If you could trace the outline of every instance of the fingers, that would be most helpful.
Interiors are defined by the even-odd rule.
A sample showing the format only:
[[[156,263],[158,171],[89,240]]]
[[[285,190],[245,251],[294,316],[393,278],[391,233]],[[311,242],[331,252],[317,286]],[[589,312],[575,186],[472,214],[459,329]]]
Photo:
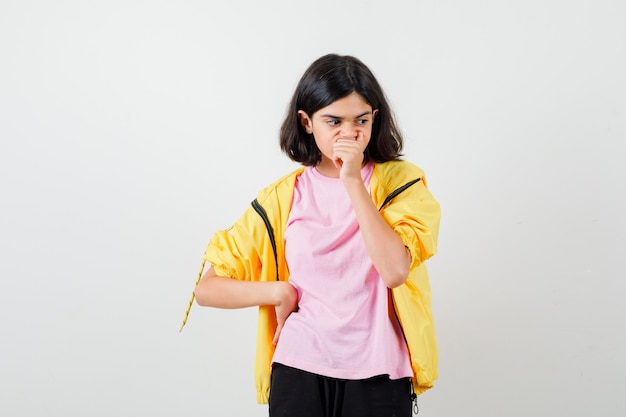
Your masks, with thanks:
[[[292,313],[298,310],[298,293],[295,287],[287,282],[279,282],[278,284],[282,290],[281,301],[278,305],[275,306],[275,311],[277,323],[277,327],[273,337],[272,343],[276,346],[283,328],[286,321]]]
[[[281,324],[279,324],[275,332],[272,343],[275,345],[277,344],[280,334],[282,330],[283,325]]]
[[[339,161],[345,162],[347,158],[352,158],[357,157],[363,154],[364,149],[363,142],[359,142],[358,139],[338,139],[333,146],[334,156],[334,161]]]
[[[350,151],[350,150],[362,153],[365,149],[366,146],[365,141],[365,137],[363,132],[358,132],[356,137],[352,137],[348,138],[341,137],[336,140],[334,144],[334,148],[335,152],[343,150],[346,151]]]
[[[333,145],[333,162],[336,168],[341,169],[342,176],[346,175],[350,177],[355,176],[360,177],[360,171],[364,157],[365,144],[366,145],[364,136],[362,132],[358,132],[356,137],[348,139],[339,138]]]

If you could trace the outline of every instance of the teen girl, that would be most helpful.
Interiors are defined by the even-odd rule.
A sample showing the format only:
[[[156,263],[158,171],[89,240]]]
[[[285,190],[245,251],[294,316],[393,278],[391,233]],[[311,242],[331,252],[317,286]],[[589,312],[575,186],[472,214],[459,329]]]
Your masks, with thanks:
[[[255,377],[258,403],[269,403],[269,416],[318,417],[411,416],[414,396],[431,387],[437,376],[437,355],[428,278],[424,262],[436,252],[440,207],[427,188],[423,171],[409,162],[400,160],[403,141],[381,87],[369,69],[360,61],[352,56],[325,55],[314,62],[299,81],[280,132],[280,147],[291,159],[304,165],[262,191],[233,227],[215,234],[203,256],[211,265],[194,290],[199,305],[223,308],[259,307],[259,313]]]

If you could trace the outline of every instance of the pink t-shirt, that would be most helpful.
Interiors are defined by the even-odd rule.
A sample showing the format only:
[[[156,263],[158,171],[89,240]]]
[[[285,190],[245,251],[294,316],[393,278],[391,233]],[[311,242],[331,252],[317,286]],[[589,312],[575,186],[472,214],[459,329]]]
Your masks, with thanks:
[[[299,292],[299,311],[291,314],[283,329],[272,361],[324,376],[346,379],[360,379],[387,374],[392,379],[412,376],[406,344],[392,307],[387,288],[374,267],[365,247],[351,202],[340,179],[325,177],[313,167],[307,167],[296,184],[293,202],[285,233],[286,257],[290,273],[290,282]],[[368,164],[360,172],[368,190],[373,170],[373,164]]]

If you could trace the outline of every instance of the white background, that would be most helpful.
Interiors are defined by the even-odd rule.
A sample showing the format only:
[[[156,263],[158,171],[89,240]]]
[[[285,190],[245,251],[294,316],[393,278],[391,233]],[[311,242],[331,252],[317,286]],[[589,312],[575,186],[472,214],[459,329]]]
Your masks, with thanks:
[[[420,396],[421,416],[623,416],[626,367],[624,245],[626,201],[626,3],[620,0],[438,1],[90,1],[0,1],[0,416],[266,416],[266,407],[255,404],[253,369],[256,309],[227,311],[194,307],[183,334],[177,333],[207,242],[215,230],[229,226],[263,187],[296,166],[278,151],[277,132],[297,80],[314,59],[329,52],[357,55],[373,70],[388,94],[406,138],[406,158],[425,169],[431,189],[443,207],[439,254],[429,261],[440,352],[440,377],[434,389]]]

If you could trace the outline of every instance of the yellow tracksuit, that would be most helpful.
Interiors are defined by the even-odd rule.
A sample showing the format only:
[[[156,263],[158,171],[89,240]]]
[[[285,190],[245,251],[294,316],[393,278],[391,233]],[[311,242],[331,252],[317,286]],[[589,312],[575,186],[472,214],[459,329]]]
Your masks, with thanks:
[[[440,214],[440,207],[428,189],[422,169],[406,161],[394,161],[375,165],[370,184],[370,193],[374,203],[386,221],[399,235],[410,252],[412,259],[408,278],[404,284],[392,290],[394,308],[404,333],[414,374],[413,387],[418,394],[432,387],[438,376],[437,368],[438,356],[431,305],[431,292],[425,261],[436,253]],[[204,260],[210,262],[218,275],[252,281],[289,280],[288,266],[285,260],[284,233],[291,206],[296,179],[305,168],[299,168],[262,190],[255,201],[264,209],[275,237],[275,251],[269,236],[268,228],[254,207],[249,207],[231,228],[215,233],[206,250]],[[271,365],[274,348],[272,340],[276,325],[276,321],[273,306],[259,306],[255,375],[258,403],[267,403],[269,397]],[[412,180],[421,178],[382,207],[381,206],[390,193]]]

